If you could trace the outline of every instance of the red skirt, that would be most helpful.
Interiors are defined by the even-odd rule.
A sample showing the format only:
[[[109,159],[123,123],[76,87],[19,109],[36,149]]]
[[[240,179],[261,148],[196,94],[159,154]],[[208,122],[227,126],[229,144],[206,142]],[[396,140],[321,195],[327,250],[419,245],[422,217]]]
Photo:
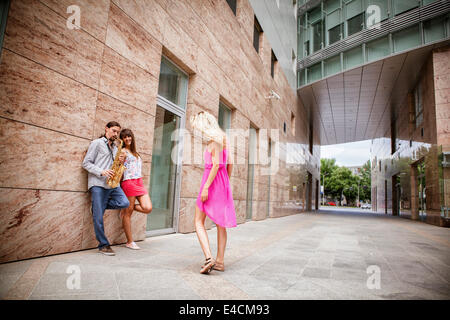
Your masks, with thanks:
[[[138,179],[132,179],[126,180],[121,183],[121,187],[127,197],[137,196],[141,196],[146,194],[148,193],[145,187],[144,186],[142,177]]]

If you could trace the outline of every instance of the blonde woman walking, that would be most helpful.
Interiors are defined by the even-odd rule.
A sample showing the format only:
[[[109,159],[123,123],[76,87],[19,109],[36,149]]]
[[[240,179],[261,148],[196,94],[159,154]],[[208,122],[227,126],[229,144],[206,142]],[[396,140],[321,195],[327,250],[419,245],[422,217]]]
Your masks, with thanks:
[[[235,210],[229,178],[232,170],[232,165],[227,163],[227,141],[225,133],[219,126],[215,117],[209,113],[203,111],[190,118],[193,129],[201,133],[203,138],[207,140],[207,147],[204,153],[205,168],[201,183],[200,191],[198,195],[196,203],[195,222],[195,227],[198,238],[206,260],[199,273],[206,274],[213,270],[224,271],[224,257],[227,239],[227,232],[225,228],[236,227],[236,217]],[[204,224],[207,215],[217,225],[217,254],[216,259],[212,259],[208,236]]]

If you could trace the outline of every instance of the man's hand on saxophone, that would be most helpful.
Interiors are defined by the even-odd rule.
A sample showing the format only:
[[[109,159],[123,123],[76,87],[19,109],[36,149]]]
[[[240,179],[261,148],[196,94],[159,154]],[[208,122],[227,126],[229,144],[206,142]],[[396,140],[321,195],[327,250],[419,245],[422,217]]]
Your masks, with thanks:
[[[114,171],[110,169],[105,169],[107,170],[103,170],[101,174],[103,176],[109,177],[113,177],[114,175]]]

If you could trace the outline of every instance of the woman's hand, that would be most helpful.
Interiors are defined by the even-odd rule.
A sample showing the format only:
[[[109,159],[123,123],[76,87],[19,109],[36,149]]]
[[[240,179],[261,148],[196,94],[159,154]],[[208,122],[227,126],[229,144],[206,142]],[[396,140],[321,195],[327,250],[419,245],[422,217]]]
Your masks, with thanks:
[[[202,190],[201,194],[201,198],[202,202],[205,202],[208,198],[208,188],[204,187]]]
[[[109,169],[105,169],[107,170],[102,171],[101,176],[105,176],[109,178],[112,178],[114,175],[114,171]]]

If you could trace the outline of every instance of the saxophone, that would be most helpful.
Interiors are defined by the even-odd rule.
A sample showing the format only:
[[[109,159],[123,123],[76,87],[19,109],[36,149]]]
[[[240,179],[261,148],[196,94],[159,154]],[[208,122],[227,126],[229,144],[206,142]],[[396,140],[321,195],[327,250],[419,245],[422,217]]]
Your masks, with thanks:
[[[124,164],[119,161],[119,157],[121,153],[123,145],[123,141],[120,139],[118,139],[120,143],[114,160],[111,169],[112,170],[114,171],[114,175],[112,177],[108,177],[107,180],[107,184],[112,188],[116,188],[119,184],[121,180],[123,173],[126,168]]]

